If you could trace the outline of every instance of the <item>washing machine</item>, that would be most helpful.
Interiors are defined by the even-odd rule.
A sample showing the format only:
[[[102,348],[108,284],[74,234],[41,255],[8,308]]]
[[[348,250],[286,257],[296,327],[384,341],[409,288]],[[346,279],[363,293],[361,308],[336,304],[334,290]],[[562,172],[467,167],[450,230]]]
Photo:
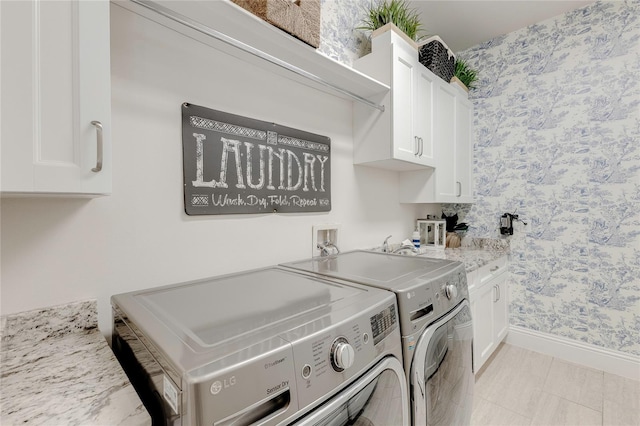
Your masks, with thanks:
[[[112,348],[152,417],[154,425],[205,425],[214,426],[237,425],[409,425],[408,391],[403,370],[401,340],[397,303],[393,293],[340,280],[300,273],[279,266],[111,296],[113,323]]]
[[[473,334],[465,267],[461,262],[415,256],[407,256],[369,251],[351,251],[330,256],[313,258],[285,264],[285,267],[319,276],[340,279],[394,292],[397,298],[403,345],[403,363],[408,385],[411,403],[412,421],[414,425],[462,425],[470,423],[473,400],[474,378],[472,352]]]

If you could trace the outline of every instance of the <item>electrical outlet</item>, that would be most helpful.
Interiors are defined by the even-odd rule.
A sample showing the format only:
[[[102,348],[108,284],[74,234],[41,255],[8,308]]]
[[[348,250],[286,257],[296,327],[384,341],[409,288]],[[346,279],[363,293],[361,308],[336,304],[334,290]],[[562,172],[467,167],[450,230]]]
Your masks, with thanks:
[[[340,224],[323,224],[319,225],[314,225],[312,228],[312,257],[321,256],[321,249],[318,248],[318,244],[322,244],[328,242],[338,247],[338,232],[340,228]]]

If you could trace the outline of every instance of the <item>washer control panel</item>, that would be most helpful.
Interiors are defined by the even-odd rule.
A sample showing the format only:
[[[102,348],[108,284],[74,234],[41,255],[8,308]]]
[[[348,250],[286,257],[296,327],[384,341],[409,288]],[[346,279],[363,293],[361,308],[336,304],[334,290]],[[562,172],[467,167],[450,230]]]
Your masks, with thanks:
[[[404,336],[411,335],[450,310],[463,300],[468,298],[468,292],[466,272],[462,263],[457,262],[450,265],[445,269],[438,270],[439,275],[427,274],[414,280],[413,285],[405,290],[398,292],[399,309],[401,313],[400,318],[402,332]]]

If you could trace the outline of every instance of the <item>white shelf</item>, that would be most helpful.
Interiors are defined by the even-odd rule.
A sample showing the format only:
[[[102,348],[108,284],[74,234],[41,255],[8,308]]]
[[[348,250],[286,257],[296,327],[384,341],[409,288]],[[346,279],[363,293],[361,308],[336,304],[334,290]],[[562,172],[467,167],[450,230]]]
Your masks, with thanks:
[[[228,0],[210,1],[163,1],[159,2],[139,1],[142,5],[132,1],[118,0],[114,3],[147,18],[246,62],[303,84],[345,99],[357,100],[358,97],[365,99],[376,97],[389,91],[389,86],[326,56],[305,43],[255,16]],[[249,47],[248,51],[256,50],[288,65],[289,69],[261,58],[250,52],[227,43],[204,33],[199,28],[212,30]],[[300,74],[306,73],[318,78],[322,83]],[[290,68],[299,69],[301,73],[292,72]],[[196,25],[185,26],[185,22]],[[184,22],[176,22],[175,17]],[[167,11],[167,14],[157,12]]]

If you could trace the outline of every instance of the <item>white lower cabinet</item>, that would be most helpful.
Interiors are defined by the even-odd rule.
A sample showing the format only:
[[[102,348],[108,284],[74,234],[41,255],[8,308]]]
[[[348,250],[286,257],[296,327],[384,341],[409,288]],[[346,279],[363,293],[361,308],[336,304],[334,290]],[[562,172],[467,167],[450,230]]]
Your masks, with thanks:
[[[1,191],[3,196],[15,194],[107,194],[111,192],[111,119],[109,2],[105,0],[95,1],[66,0],[62,1],[25,0],[0,2],[1,58]]]
[[[508,331],[508,288],[507,257],[505,256],[486,265],[468,277],[470,292],[470,302],[473,320],[474,336],[473,348],[474,370],[477,373],[487,360],[506,336]]]

